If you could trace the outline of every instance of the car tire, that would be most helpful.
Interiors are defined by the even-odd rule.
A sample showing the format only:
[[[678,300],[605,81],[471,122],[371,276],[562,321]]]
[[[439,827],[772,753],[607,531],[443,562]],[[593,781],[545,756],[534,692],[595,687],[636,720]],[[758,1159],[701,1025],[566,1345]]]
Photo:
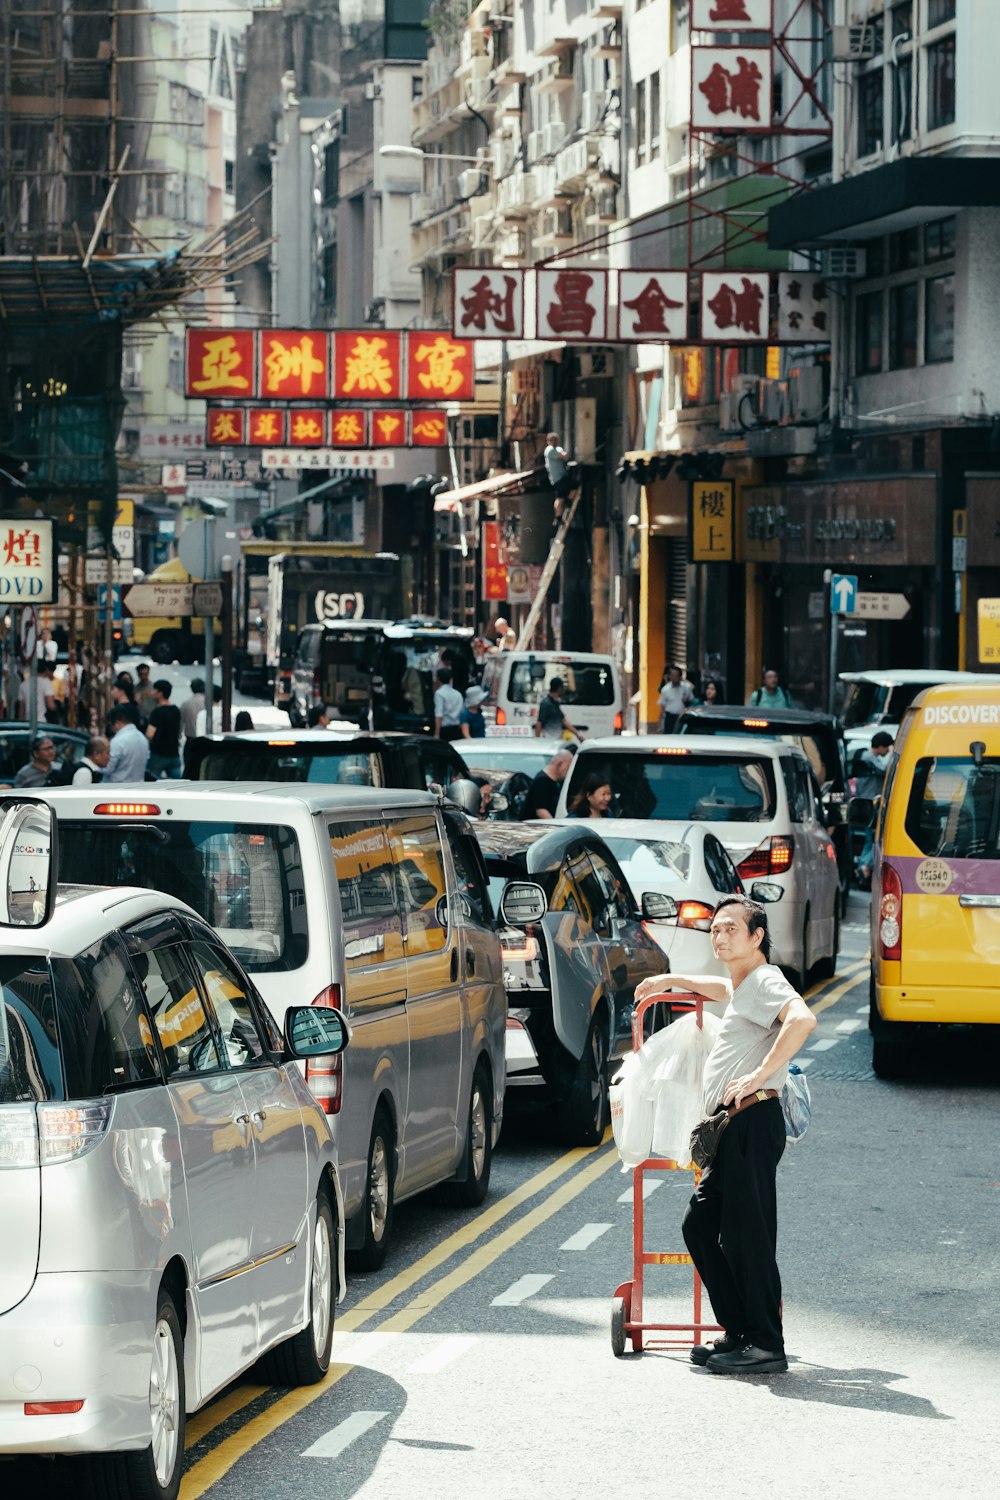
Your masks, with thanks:
[[[90,1456],[80,1460],[81,1491],[88,1500],[177,1500],[185,1461],[185,1401],[183,1336],[174,1294],[162,1286],[158,1296],[151,1354],[149,1402],[152,1425],[152,1441],[146,1449]]]
[[[174,632],[158,632],[152,640],[149,653],[155,663],[162,665],[169,665],[181,658],[180,641]]]
[[[316,1219],[311,1238],[310,1274],[308,1307],[309,1321],[303,1329],[268,1352],[261,1362],[266,1378],[274,1384],[296,1386],[316,1384],[324,1378],[329,1368],[334,1329],[337,1288],[336,1253],[336,1234],[333,1211],[326,1196],[321,1194],[317,1199]]]
[[[375,1114],[368,1153],[365,1198],[362,1210],[363,1220],[363,1240],[360,1246],[352,1252],[352,1265],[359,1270],[371,1271],[379,1269],[385,1261],[392,1233],[394,1199],[393,1188],[395,1154],[393,1133],[385,1110],[380,1107]]]
[[[447,1184],[449,1200],[456,1204],[465,1207],[477,1207],[484,1201],[488,1193],[491,1172],[492,1154],[492,1096],[485,1066],[480,1061],[475,1071],[470,1092],[465,1149],[463,1155],[463,1180]]]
[[[879,1013],[876,1005],[873,979],[870,990],[869,1027],[872,1037],[872,1070],[878,1078],[888,1081],[899,1079],[908,1076],[911,1057],[910,1039],[902,1034],[903,1029],[899,1024],[884,1020]]]
[[[835,977],[840,938],[840,905],[839,898],[835,901],[834,910],[834,920],[832,946],[830,954],[815,965],[815,974],[818,979],[826,980]]]
[[[567,1144],[590,1147],[600,1144],[609,1122],[609,1087],[608,1074],[609,1046],[603,1002],[597,1009],[591,1022],[582,1056],[577,1062],[569,1088],[559,1105],[560,1132]]]

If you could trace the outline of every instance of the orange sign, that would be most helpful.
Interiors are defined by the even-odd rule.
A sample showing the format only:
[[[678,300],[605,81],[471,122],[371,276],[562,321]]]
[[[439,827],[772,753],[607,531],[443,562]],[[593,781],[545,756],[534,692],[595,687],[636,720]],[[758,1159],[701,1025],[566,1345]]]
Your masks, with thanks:
[[[285,411],[279,407],[248,410],[248,435],[247,440],[249,445],[258,446],[282,445],[284,443]]]
[[[472,342],[454,339],[449,332],[430,330],[410,333],[408,339],[408,372],[407,395],[410,400],[433,399],[468,400],[474,396],[475,385]]]
[[[323,331],[310,332],[269,330],[261,333],[261,373],[260,392],[262,396],[288,399],[325,398],[329,392],[329,364],[328,335]]]
[[[246,412],[240,408],[217,408],[209,410],[207,420],[206,441],[209,446],[221,446],[242,445],[246,440]]]
[[[406,412],[401,409],[380,408],[373,409],[371,416],[371,426],[370,447],[405,447],[407,443],[407,429]]]
[[[321,408],[292,408],[288,414],[288,441],[291,446],[322,446],[325,442],[326,412]]]
[[[401,372],[401,334],[396,331],[373,330],[369,332],[337,332],[334,337],[335,353],[335,396],[354,400],[399,399],[402,393]]]
[[[507,571],[505,551],[501,538],[499,521],[485,521],[482,528],[483,552],[483,597],[487,600],[497,601],[506,599],[507,579]]]
[[[331,432],[330,436],[331,446],[349,448],[367,446],[366,423],[367,412],[355,410],[334,410],[331,414]]]
[[[428,447],[447,446],[447,420],[444,413],[435,411],[417,411],[412,412],[411,425],[411,442],[414,447]]]
[[[251,397],[254,393],[254,334],[252,330],[198,329],[187,329],[187,366],[186,395],[191,398],[220,397]]]

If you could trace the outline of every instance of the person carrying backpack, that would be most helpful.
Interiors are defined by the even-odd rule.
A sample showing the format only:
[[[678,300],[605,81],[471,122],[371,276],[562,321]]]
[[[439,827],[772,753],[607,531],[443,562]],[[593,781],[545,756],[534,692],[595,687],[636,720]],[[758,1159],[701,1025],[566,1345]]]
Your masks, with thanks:
[[[110,756],[110,743],[104,736],[95,736],[88,741],[85,753],[70,777],[69,784],[76,786],[86,786],[101,782]]]
[[[779,684],[778,672],[772,668],[766,668],[763,673],[762,685],[755,689],[748,700],[750,706],[768,709],[793,708],[794,704],[791,696],[785,688]]]

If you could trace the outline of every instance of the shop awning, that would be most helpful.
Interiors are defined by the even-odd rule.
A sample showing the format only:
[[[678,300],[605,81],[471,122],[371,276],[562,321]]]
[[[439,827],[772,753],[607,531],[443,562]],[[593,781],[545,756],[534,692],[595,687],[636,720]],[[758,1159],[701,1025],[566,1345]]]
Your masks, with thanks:
[[[532,469],[527,471],[509,472],[493,475],[484,480],[443,492],[434,497],[434,512],[457,511],[464,502],[487,495],[498,495],[509,491],[518,492],[522,489],[526,480],[534,479],[547,484],[543,471]]]

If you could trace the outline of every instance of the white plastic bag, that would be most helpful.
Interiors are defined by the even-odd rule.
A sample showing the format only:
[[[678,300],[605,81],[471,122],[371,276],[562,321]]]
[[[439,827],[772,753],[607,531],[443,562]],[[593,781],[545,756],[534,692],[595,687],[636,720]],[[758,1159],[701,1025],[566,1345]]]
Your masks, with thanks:
[[[702,1072],[721,1022],[706,1012],[702,1029],[698,1029],[694,1014],[687,1015],[650,1037],[637,1052],[627,1055],[610,1089],[612,1128],[619,1154],[626,1167],[634,1167],[656,1154],[687,1164],[691,1131],[702,1116]]]
[[[781,1095],[781,1102],[786,1132],[786,1143],[795,1144],[807,1131],[811,1117],[811,1097],[807,1076],[797,1064],[793,1063],[789,1065],[788,1076]]]

